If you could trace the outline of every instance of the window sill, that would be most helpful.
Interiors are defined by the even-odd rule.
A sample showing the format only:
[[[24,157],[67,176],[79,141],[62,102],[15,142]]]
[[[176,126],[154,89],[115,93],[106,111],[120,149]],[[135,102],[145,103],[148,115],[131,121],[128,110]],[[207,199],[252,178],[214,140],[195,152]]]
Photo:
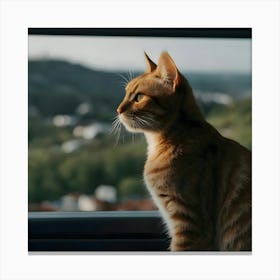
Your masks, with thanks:
[[[29,226],[29,233],[28,248],[29,252],[36,251],[131,251],[166,251],[168,247],[168,239],[164,232],[163,224],[160,215],[158,211],[119,211],[109,212],[102,212],[29,212],[28,218]]]

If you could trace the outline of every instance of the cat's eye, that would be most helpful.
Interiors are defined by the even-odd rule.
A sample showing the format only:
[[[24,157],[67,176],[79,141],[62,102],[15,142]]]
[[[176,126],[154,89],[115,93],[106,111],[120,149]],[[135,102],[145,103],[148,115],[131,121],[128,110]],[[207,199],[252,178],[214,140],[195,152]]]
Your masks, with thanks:
[[[137,103],[138,102],[145,96],[141,93],[137,93],[134,99]]]

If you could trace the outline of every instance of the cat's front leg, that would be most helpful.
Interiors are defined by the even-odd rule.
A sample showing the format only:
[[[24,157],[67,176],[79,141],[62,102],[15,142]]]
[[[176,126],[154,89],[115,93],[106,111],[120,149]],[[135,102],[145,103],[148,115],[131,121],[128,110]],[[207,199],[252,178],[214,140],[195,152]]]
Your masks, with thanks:
[[[204,250],[200,247],[204,247],[202,245],[199,237],[195,238],[193,235],[190,237],[187,232],[174,232],[174,233],[172,237],[170,246],[170,250],[174,252],[179,251],[195,251]]]
[[[181,251],[187,251],[192,250],[192,244],[188,237],[186,236],[184,236],[178,233],[173,236],[171,240],[170,249],[172,252]]]
[[[195,226],[186,221],[185,224],[182,220],[181,223],[176,225],[176,223],[173,229],[172,235],[171,239],[170,250],[174,252],[179,251],[203,251],[214,250],[213,245],[212,238],[213,240],[209,230],[209,234],[205,235],[203,232],[199,227],[195,227]]]

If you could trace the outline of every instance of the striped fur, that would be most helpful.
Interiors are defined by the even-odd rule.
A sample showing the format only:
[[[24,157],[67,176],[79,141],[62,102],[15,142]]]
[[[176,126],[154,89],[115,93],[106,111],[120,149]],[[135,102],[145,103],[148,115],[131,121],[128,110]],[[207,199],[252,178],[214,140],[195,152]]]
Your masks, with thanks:
[[[148,146],[147,159],[144,169],[144,179],[154,201],[161,212],[171,238],[170,250],[175,251],[184,251],[188,250],[197,251],[217,250],[226,251],[251,251],[251,152],[237,143],[220,135],[217,130],[205,121],[196,103],[189,83],[180,73],[168,53],[162,53],[157,66],[146,54],[148,67],[145,73],[129,82],[126,88],[126,96],[118,108],[119,118],[128,130],[134,132],[141,132],[145,134]]]

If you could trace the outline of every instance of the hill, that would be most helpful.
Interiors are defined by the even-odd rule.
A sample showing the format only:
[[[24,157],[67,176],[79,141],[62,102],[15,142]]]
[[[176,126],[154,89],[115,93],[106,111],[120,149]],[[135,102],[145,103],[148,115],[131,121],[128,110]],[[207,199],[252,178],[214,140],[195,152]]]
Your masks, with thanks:
[[[44,117],[48,117],[60,114],[75,114],[77,107],[82,103],[88,103],[92,105],[93,113],[97,119],[105,120],[112,118],[119,103],[124,96],[123,76],[128,77],[127,73],[104,72],[87,68],[81,65],[71,63],[66,61],[54,60],[31,60],[28,64],[28,72],[29,108],[35,108]],[[210,106],[217,104],[224,94],[235,100],[250,94],[251,88],[251,75],[220,73],[188,73],[186,76],[189,80],[203,110],[208,111]],[[202,98],[209,94],[210,98]],[[216,98],[214,98],[213,92],[216,94]],[[139,74],[135,72],[135,76]]]

